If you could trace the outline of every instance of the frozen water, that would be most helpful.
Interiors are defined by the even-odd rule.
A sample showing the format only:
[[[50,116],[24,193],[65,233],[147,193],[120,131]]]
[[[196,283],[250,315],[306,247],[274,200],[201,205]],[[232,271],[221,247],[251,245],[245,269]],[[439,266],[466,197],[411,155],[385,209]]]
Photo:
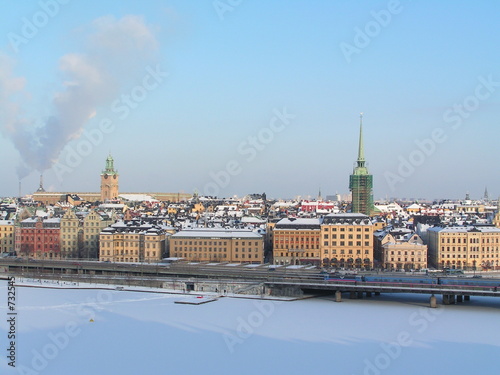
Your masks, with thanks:
[[[77,290],[17,287],[16,368],[9,367],[7,358],[8,332],[6,301],[7,297],[6,282],[0,282],[0,339],[3,354],[0,358],[0,374],[197,374],[201,373],[228,374],[388,374],[498,374],[494,361],[500,349],[500,326],[498,322],[500,299],[472,297],[470,302],[433,309],[428,308],[428,296],[414,295],[385,295],[359,300],[344,299],[340,304],[327,297],[294,301],[268,301],[226,297],[201,305],[174,304],[183,296],[148,292],[89,289]]]

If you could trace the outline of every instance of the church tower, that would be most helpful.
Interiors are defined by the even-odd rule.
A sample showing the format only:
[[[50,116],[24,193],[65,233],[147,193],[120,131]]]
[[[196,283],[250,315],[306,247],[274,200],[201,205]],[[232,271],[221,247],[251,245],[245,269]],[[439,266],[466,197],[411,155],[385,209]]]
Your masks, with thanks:
[[[366,164],[364,153],[362,118],[362,112],[360,115],[360,132],[359,139],[358,158],[352,175],[350,175],[349,188],[352,194],[352,203],[351,212],[356,213],[360,213],[371,216],[374,208],[373,203],[373,194],[372,190],[373,186],[373,176],[369,174]]]
[[[114,199],[118,198],[118,183],[119,177],[118,173],[114,168],[114,161],[110,154],[106,160],[106,165],[105,169],[101,172],[101,201],[103,202]]]

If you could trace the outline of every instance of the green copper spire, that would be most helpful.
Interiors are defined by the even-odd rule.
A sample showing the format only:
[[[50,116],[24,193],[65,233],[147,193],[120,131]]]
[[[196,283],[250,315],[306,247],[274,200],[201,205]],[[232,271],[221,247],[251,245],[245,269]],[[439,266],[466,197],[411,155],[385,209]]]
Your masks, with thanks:
[[[105,170],[103,170],[102,174],[113,175],[117,174],[117,172],[114,168],[114,161],[111,155],[109,155],[106,160],[106,165]]]
[[[358,154],[357,165],[354,169],[354,175],[367,175],[368,171],[365,165],[366,159],[365,161],[364,153],[363,132],[363,126],[362,122],[363,114],[362,112],[360,115],[360,126],[359,143]]]

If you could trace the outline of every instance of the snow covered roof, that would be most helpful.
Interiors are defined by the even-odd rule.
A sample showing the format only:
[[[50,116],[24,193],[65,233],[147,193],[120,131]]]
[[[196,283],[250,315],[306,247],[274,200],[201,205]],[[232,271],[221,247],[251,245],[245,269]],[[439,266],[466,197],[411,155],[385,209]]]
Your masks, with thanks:
[[[100,204],[99,207],[100,209],[113,208],[117,209],[125,207],[125,205],[120,203],[103,203],[105,204]]]
[[[453,226],[449,227],[433,227],[428,229],[428,231],[436,232],[451,233],[465,233],[470,232],[493,233],[500,233],[500,229],[492,226]]]
[[[415,203],[413,203],[413,204],[407,207],[407,209],[420,209],[425,208]]]
[[[245,216],[241,218],[241,222],[243,223],[262,224],[266,223],[268,221],[266,220],[258,217],[252,216]]]
[[[32,217],[25,219],[20,222],[24,223],[35,223],[39,220],[38,219],[37,217]]]
[[[60,223],[61,219],[62,218],[50,218],[48,219],[44,219],[43,222],[46,223]]]
[[[200,228],[198,229],[186,229],[179,232],[171,236],[171,238],[212,238],[230,238],[253,239],[261,239],[262,236],[254,232],[248,230],[228,229],[224,230],[222,229]]]
[[[149,195],[145,194],[119,194],[119,198],[121,198],[126,201],[130,201],[143,202],[145,201],[150,202],[158,202],[160,201],[156,199]]]
[[[275,229],[319,229],[322,222],[322,220],[318,218],[285,218],[280,220],[280,221],[276,223]]]
[[[323,224],[346,225],[372,225],[370,218],[366,215],[359,213],[331,213],[333,214],[326,215],[323,220]]]

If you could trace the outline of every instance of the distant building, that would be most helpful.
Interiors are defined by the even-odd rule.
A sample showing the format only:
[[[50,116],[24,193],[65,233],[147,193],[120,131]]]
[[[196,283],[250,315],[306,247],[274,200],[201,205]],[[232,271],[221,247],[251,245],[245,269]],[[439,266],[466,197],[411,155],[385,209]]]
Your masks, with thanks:
[[[106,165],[100,176],[100,192],[48,192],[43,189],[43,181],[41,176],[40,185],[37,191],[32,194],[33,201],[46,205],[54,205],[59,202],[67,202],[75,206],[85,202],[103,202],[119,198],[119,177],[118,173],[114,168],[114,160],[110,154],[106,160]],[[192,194],[182,193],[166,193],[159,192],[155,193],[123,193],[125,200],[131,196],[138,195],[146,195],[151,199],[155,199],[159,201],[167,201],[176,202],[185,201],[191,198]]]
[[[373,176],[368,171],[364,155],[364,150],[362,128],[362,114],[360,120],[360,132],[359,139],[358,158],[353,173],[350,177],[349,186],[352,196],[352,201],[351,212],[356,213],[361,213],[370,216],[374,209],[372,188],[373,190]]]
[[[237,263],[249,263],[258,264],[263,263],[264,255],[264,237],[252,231],[247,230],[227,229],[212,229],[201,228],[193,229],[183,230],[175,234],[170,237],[170,256],[181,258],[192,261],[211,261]]]
[[[315,201],[302,201],[300,204],[300,210],[304,212],[331,213],[336,207],[336,205],[332,202],[327,202],[319,200]]]
[[[376,209],[382,214],[393,214],[397,215],[404,214],[404,210],[399,204],[395,202],[391,202],[391,203],[375,205],[375,209]]]
[[[274,264],[285,265],[289,264],[293,265],[308,264],[320,265],[321,261],[320,254],[320,249],[321,219],[313,218],[285,218],[276,223],[273,230],[273,258]]]
[[[95,202],[99,201],[101,196],[100,193],[90,192],[83,193],[81,192],[76,193],[68,192],[40,192],[36,191],[38,192],[33,193],[32,197],[34,201],[45,205],[54,205],[60,202],[66,202],[70,196],[74,200],[75,196],[79,196],[79,200],[90,202]]]
[[[329,214],[324,217],[321,227],[320,249],[323,265],[342,268],[360,268],[372,269],[374,260],[373,253],[373,237],[374,227],[369,217],[366,215],[358,213],[345,213],[341,214]]]
[[[449,227],[435,227],[428,229],[429,262],[431,266],[438,268],[467,269],[499,269],[500,265],[500,229],[492,226],[451,226]]]

